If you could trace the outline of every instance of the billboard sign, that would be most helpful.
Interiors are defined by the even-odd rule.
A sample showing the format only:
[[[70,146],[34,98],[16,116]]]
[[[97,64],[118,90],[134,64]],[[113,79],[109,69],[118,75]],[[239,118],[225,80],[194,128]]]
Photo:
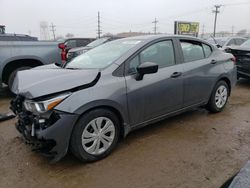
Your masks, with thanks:
[[[175,32],[173,33],[181,35],[187,35],[194,36],[198,37],[199,31],[199,22],[189,22],[179,21],[175,21]]]

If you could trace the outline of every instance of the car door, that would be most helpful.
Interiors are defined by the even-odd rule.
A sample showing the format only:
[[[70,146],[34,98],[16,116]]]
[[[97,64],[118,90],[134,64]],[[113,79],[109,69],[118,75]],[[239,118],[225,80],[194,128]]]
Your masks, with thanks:
[[[195,40],[180,40],[180,45],[183,56],[183,60],[184,70],[183,74],[184,84],[184,96],[183,103],[184,107],[195,105],[204,102],[210,96],[210,92],[214,82],[215,76],[212,72],[213,72],[214,66],[216,66],[216,60],[211,57],[212,52],[212,48],[208,45]]]
[[[130,121],[131,125],[135,125],[159,116],[169,113],[169,112],[177,110],[182,107],[183,93],[183,80],[181,75],[183,66],[179,63],[178,56],[176,59],[174,44],[172,40],[166,40],[152,44],[144,49],[140,52],[133,56],[127,63],[127,68],[125,79],[126,79],[127,93],[128,106],[130,117]],[[153,62],[158,64],[159,68],[157,73],[144,75],[143,79],[139,81],[135,80],[136,73],[136,66],[145,62]]]

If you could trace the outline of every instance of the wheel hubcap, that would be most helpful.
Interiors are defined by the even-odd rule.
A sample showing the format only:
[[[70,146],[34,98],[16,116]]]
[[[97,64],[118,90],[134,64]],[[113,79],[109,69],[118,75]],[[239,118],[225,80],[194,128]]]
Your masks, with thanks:
[[[113,123],[109,118],[103,117],[99,117],[94,119],[90,122],[88,124],[85,128],[82,134],[82,145],[85,151],[90,154],[94,155],[98,155],[106,151],[110,147],[113,142],[115,134],[115,127]]]
[[[222,108],[226,103],[228,95],[227,88],[223,85],[219,87],[216,92],[215,99],[215,103],[218,108]]]

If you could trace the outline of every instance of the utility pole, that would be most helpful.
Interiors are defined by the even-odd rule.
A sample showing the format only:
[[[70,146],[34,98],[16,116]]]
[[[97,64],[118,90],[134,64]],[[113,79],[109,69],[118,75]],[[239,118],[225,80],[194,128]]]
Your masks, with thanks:
[[[236,27],[232,26],[232,37],[234,34],[234,28]]]
[[[155,17],[155,19],[152,23],[154,24],[154,34],[156,34],[157,29],[157,25],[158,21]]]
[[[98,10],[98,29],[97,30],[98,38],[100,38],[102,31],[101,32],[100,21],[100,12]]]
[[[203,23],[202,28],[202,39],[204,37],[205,31],[205,25]]]
[[[54,28],[56,27],[52,22],[50,26],[51,28],[51,32],[52,30],[54,41],[56,37],[55,38],[55,33],[56,29]]]
[[[215,13],[214,28],[213,36],[214,38],[216,34],[216,30],[217,18],[217,14],[220,13],[219,8],[223,5],[215,5],[214,8],[215,6],[215,10],[213,10],[213,13]]]

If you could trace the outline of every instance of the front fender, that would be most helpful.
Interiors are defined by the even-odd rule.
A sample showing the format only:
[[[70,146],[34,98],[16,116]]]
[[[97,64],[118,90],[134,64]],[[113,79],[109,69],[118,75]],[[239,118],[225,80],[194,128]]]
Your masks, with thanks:
[[[77,109],[74,113],[79,115],[83,114],[88,111],[95,108],[105,108],[105,107],[113,109],[119,113],[121,117],[125,124],[129,124],[129,120],[127,112],[120,104],[114,101],[110,100],[98,100],[96,101],[90,102],[84,105]]]

